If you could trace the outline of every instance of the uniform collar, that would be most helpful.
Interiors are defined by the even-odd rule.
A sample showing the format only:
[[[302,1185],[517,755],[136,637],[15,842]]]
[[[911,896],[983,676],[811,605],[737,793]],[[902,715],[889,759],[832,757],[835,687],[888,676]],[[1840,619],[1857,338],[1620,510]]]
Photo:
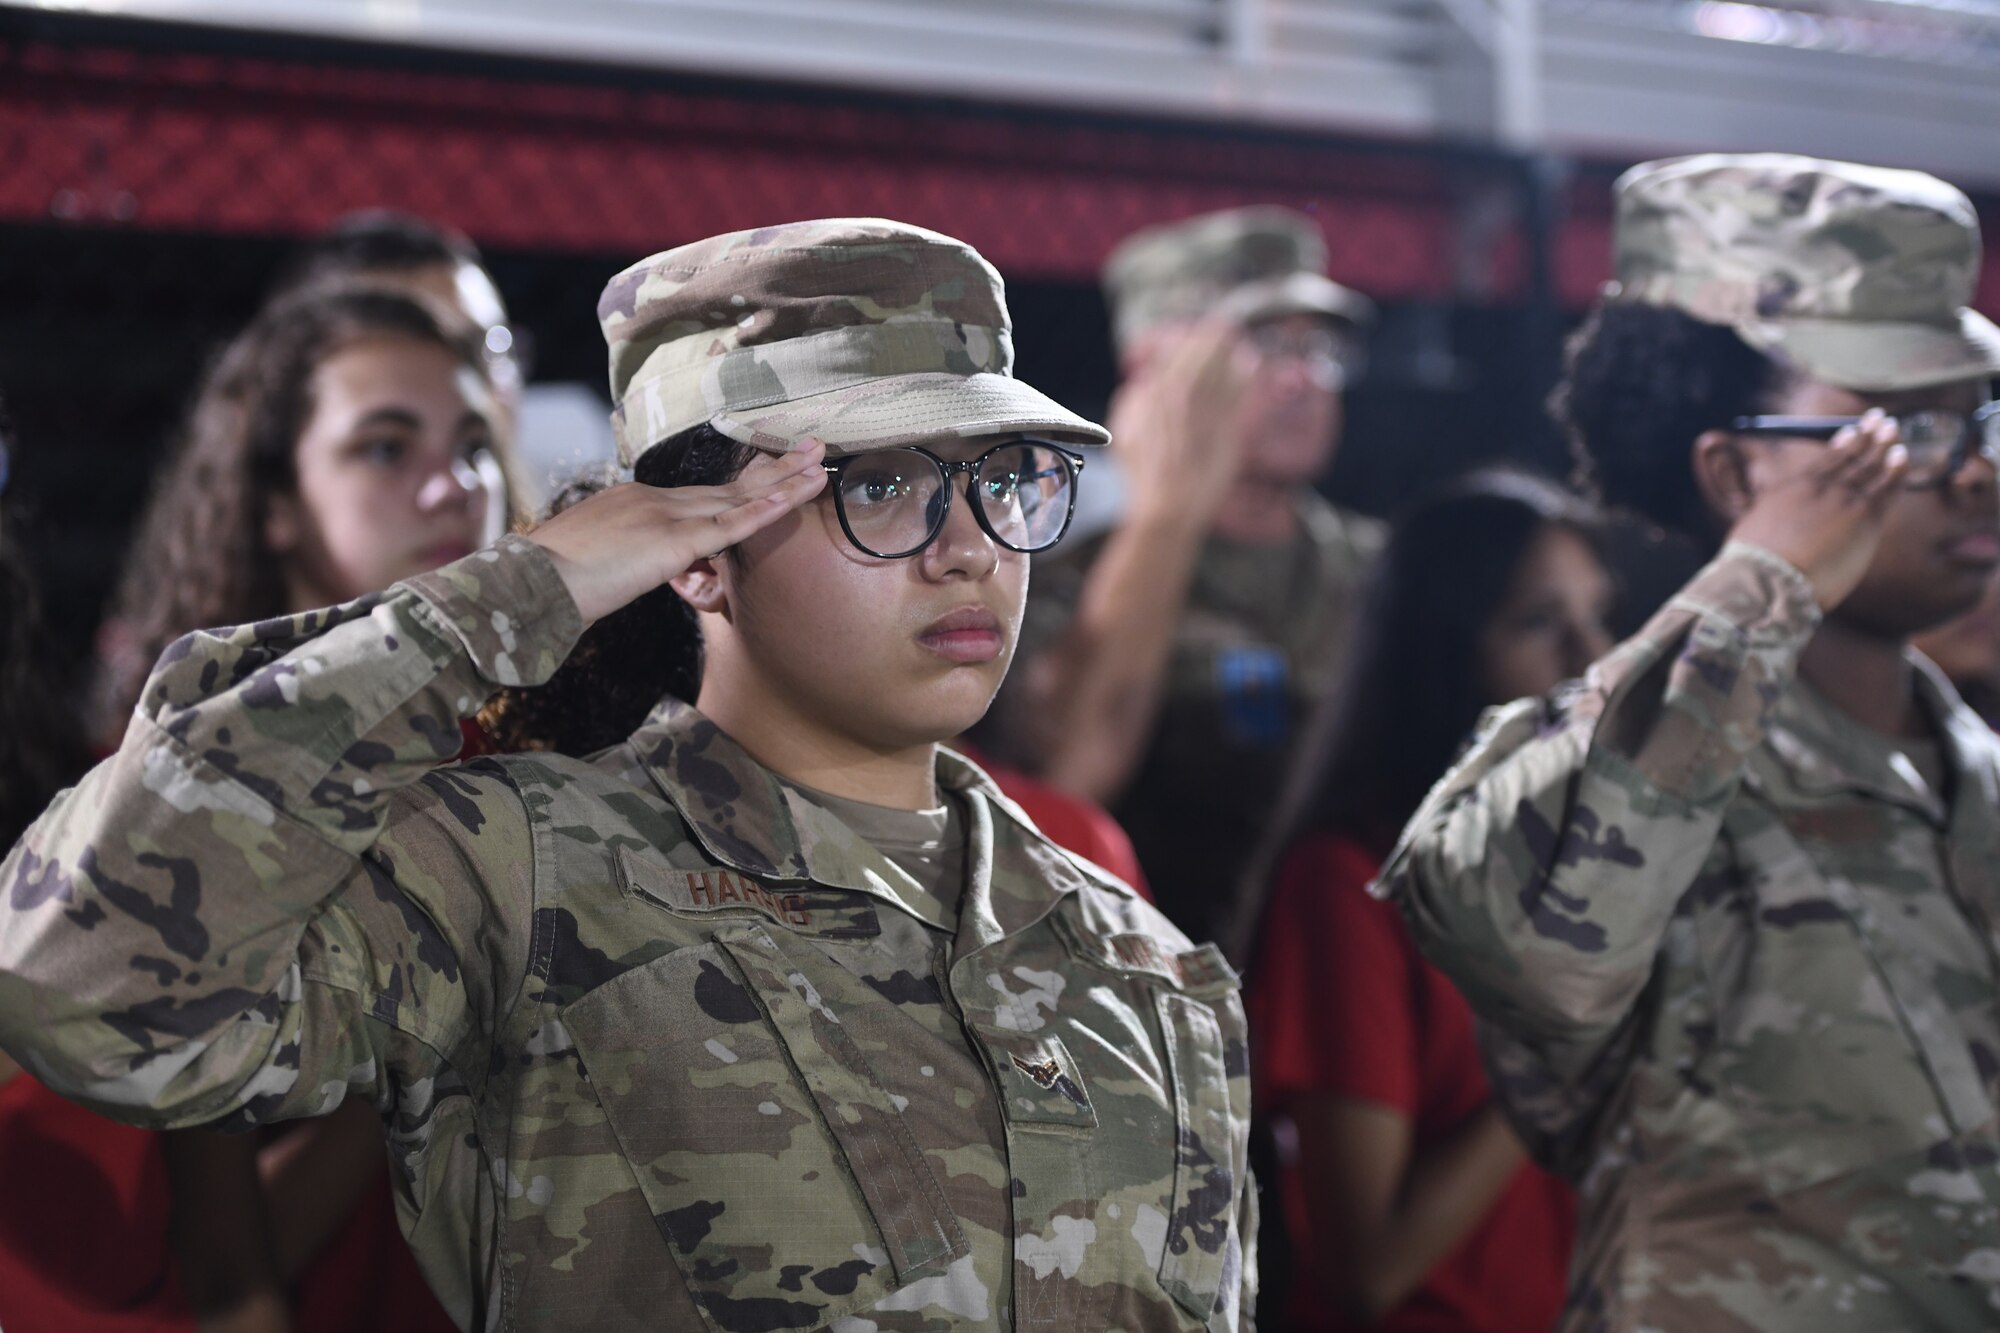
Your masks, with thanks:
[[[661,701],[629,741],[651,780],[682,816],[693,836],[714,861],[756,879],[813,883],[865,893],[944,928],[917,905],[927,898],[913,879],[829,813],[760,764],[691,705],[670,697]],[[940,746],[937,773],[940,790],[958,794],[964,800],[968,843],[958,929],[961,953],[1027,928],[1091,879],[1063,852],[1047,840],[978,766]]]
[[[1300,521],[1302,530],[1315,547],[1324,547],[1345,542],[1350,535],[1348,518],[1342,511],[1315,489],[1304,488],[1294,494],[1294,507]]]
[[[1808,798],[1855,792],[1911,809],[1942,827],[1948,819],[1946,800],[1952,793],[1932,791],[1893,741],[1857,724],[1803,680],[1796,680],[1778,698],[1767,734],[1766,749],[1795,791]],[[1936,668],[1913,651],[1914,683],[1920,709],[1934,722],[1954,789],[1960,801],[1983,794],[1993,802],[1992,733],[1964,704]]]

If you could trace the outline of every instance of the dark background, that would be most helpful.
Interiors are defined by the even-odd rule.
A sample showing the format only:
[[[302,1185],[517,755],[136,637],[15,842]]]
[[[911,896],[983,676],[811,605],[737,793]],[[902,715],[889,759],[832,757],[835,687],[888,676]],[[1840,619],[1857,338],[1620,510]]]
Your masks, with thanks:
[[[1007,274],[1022,376],[1088,416],[1102,413],[1114,374],[1096,268],[1117,239],[1146,223],[1249,202],[1283,202],[1317,215],[1328,238],[1332,275],[1375,296],[1382,310],[1367,373],[1348,393],[1349,429],[1326,488],[1339,502],[1382,515],[1462,467],[1500,457],[1561,475],[1569,464],[1542,406],[1558,367],[1560,340],[1606,276],[1611,165],[1528,161],[1477,150],[745,83],[0,10],[0,389],[15,461],[9,493],[44,591],[54,658],[80,667],[147,487],[210,355],[247,320],[295,241],[358,207],[391,206],[453,224],[480,242],[516,323],[532,340],[535,379],[603,385],[605,360],[593,308],[605,279],[643,254],[723,230],[800,217],[884,213],[968,238]],[[1627,539],[1637,608],[1649,605],[1664,566]]]
[[[0,388],[14,460],[10,497],[24,515],[27,546],[43,582],[54,651],[73,661],[86,649],[153,471],[173,437],[206,361],[250,316],[289,249],[289,239],[16,225],[0,227]],[[1536,377],[1517,311],[1393,306],[1387,309],[1371,372],[1348,394],[1350,424],[1327,489],[1339,500],[1370,512],[1386,513],[1426,482],[1475,460],[1504,455],[1555,470],[1565,465],[1560,447],[1534,407]],[[499,250],[487,257],[515,321],[533,336],[535,379],[586,383],[602,392],[606,365],[593,310],[603,281],[634,257]],[[1021,377],[1089,416],[1101,413],[1114,375],[1104,305],[1093,284],[1019,281],[1010,285]],[[1418,381],[1397,353],[1399,339],[1434,357],[1441,332],[1457,381],[1443,388]]]

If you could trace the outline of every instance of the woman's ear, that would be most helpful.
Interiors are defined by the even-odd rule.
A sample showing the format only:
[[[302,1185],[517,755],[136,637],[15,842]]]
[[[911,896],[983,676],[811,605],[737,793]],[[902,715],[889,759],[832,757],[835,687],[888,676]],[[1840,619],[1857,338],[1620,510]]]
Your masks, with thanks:
[[[1723,430],[1709,430],[1697,437],[1692,450],[1692,462],[1696,483],[1709,509],[1720,518],[1725,527],[1732,525],[1749,509],[1755,498],[1748,460],[1739,437]]]
[[[697,612],[726,615],[728,610],[728,594],[717,563],[724,558],[719,555],[696,560],[681,574],[670,580],[668,585],[686,604]]]

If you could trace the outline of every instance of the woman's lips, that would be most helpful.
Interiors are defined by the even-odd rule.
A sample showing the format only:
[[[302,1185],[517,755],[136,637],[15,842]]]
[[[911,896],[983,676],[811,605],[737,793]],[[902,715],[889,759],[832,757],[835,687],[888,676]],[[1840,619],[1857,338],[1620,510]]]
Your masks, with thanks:
[[[918,634],[917,641],[925,649],[955,664],[978,664],[993,661],[1000,656],[1005,647],[998,617],[985,608],[965,608],[951,613],[934,621]]]
[[[1948,543],[1945,548],[1946,554],[1954,561],[1962,564],[1992,567],[2000,564],[2000,532],[1982,530],[1962,536]]]

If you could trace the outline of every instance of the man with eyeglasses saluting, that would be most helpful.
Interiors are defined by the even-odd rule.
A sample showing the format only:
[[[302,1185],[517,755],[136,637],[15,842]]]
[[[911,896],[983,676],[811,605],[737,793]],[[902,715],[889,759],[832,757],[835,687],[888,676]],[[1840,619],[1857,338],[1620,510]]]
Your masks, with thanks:
[[[1343,388],[1356,365],[1373,304],[1325,276],[1325,243],[1315,220],[1280,207],[1255,207],[1210,214],[1137,232],[1114,250],[1103,273],[1124,378],[1109,413],[1114,453],[1127,487],[1117,526],[1038,563],[1016,669],[984,740],[1057,786],[1108,805],[1130,834],[1162,910],[1196,938],[1215,938],[1229,920],[1231,899],[1284,779],[1295,739],[1332,687],[1345,652],[1356,587],[1383,540],[1377,522],[1338,510],[1315,492],[1340,438]]]

